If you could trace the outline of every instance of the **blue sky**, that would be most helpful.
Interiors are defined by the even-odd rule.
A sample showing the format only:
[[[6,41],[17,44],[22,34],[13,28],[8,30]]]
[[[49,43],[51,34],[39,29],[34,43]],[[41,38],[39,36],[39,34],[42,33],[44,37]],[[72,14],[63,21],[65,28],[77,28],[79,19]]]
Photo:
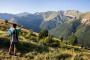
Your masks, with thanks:
[[[0,0],[0,13],[13,13],[14,14],[24,12],[34,13],[37,12],[51,11],[66,10],[74,10],[72,9],[77,10],[84,12],[89,11],[90,11],[90,0]]]

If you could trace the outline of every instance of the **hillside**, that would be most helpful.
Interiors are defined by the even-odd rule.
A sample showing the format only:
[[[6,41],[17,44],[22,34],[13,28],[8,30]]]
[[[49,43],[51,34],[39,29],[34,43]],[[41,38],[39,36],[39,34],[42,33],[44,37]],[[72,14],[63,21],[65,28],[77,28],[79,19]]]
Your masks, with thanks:
[[[4,13],[0,14],[0,17],[10,21],[13,22],[15,22],[24,26],[25,28],[33,30],[35,32],[41,32],[39,31],[44,29],[49,31],[51,35],[52,34],[54,36],[59,38],[62,37],[66,40],[68,40],[69,37],[73,35],[73,32],[75,36],[76,35],[78,39],[78,43],[81,43],[82,40],[84,40],[86,44],[86,41],[89,41],[90,38],[89,37],[90,34],[89,34],[90,18],[90,12],[83,13],[79,11],[75,10],[69,10],[65,11],[59,10],[61,11],[52,11],[42,12],[38,12],[33,14],[25,12],[24,13],[16,14],[8,14]],[[89,45],[90,43],[88,42],[89,43],[84,45],[90,47]],[[86,36],[86,38],[82,37],[85,36]],[[12,18],[9,17],[11,16]]]
[[[75,19],[79,19],[79,16],[83,13],[80,12],[75,10],[67,10],[67,11],[63,11],[61,10],[61,11],[57,11],[57,13],[55,11],[50,13],[49,12],[44,12],[44,13],[48,13],[48,14],[44,14],[44,17],[47,17],[46,19],[44,18],[45,21],[44,22],[43,21],[40,27],[49,30],[56,28],[57,26],[60,26],[62,24],[68,21],[72,21],[72,20],[74,21]],[[52,16],[52,18],[50,16]],[[49,19],[47,20],[47,18]],[[50,17],[50,18],[49,17]]]
[[[85,60],[89,60],[90,58],[90,51],[86,49],[82,49],[80,46],[76,45],[74,45],[74,46],[70,44],[71,45],[67,44],[67,41],[61,41],[61,40],[54,37],[52,37],[48,36],[41,39],[39,37],[38,33],[33,32],[32,30],[27,30],[29,29],[22,28],[22,32],[21,32],[19,37],[20,43],[18,47],[18,51],[17,55],[18,54],[17,56],[9,55],[8,54],[9,42],[10,38],[7,33],[7,27],[8,29],[11,24],[10,22],[8,23],[7,24],[4,20],[0,19],[0,27],[1,25],[0,30],[0,59],[3,60],[13,60],[13,59],[17,60],[21,59],[22,60],[62,60],[60,59],[69,60],[81,60],[81,59]]]
[[[82,16],[82,20],[81,23],[86,25],[90,25],[90,12],[86,12],[88,13],[84,13]]]
[[[90,28],[89,30],[90,26],[90,13],[85,13],[79,17],[82,17],[79,19],[74,20],[70,21],[66,21],[68,22],[62,24],[51,30],[50,31],[51,34],[57,36],[55,37],[59,37],[59,38],[63,36],[67,41],[70,35],[71,37],[72,35],[73,32],[75,36],[76,35],[78,38],[78,43],[81,43],[81,45],[83,41],[84,46],[89,47],[90,47],[90,42],[89,41],[90,37],[89,39],[90,33]],[[55,31],[57,32],[54,32]]]

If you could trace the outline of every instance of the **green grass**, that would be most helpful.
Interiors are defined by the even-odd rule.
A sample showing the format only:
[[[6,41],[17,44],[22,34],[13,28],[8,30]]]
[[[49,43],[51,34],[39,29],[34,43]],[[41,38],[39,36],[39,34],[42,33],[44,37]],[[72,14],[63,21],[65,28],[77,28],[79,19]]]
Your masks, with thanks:
[[[58,38],[57,41],[60,42],[60,46],[62,47],[58,47],[56,48],[52,46],[47,45],[43,45],[37,41],[38,42],[31,41],[33,40],[25,41],[20,41],[18,48],[18,53],[20,53],[20,55],[15,57],[16,56],[12,56],[8,55],[8,50],[10,41],[9,43],[9,39],[5,38],[0,38],[0,43],[1,41],[0,46],[2,46],[2,48],[0,50],[0,58],[6,60],[10,60],[14,59],[18,60],[16,59],[29,60],[62,60],[60,59],[68,60],[72,60],[73,58],[73,60],[77,59],[80,60],[78,56],[77,55],[79,54],[82,60],[83,58],[85,60],[85,59],[89,60],[89,58],[90,54],[87,53],[90,53],[86,50],[81,51],[81,47],[80,49],[79,46],[76,46],[68,45],[63,41],[64,42],[58,41]],[[50,44],[52,44],[51,42]]]
[[[33,34],[23,32],[21,33],[19,38],[20,42],[17,48],[18,50],[18,56],[12,56],[8,55],[8,51],[10,42],[10,38],[9,36],[5,36],[4,38],[4,36],[0,37],[0,60],[62,60],[60,59],[69,60],[76,60],[74,59],[80,60],[79,57],[84,60],[87,60],[85,59],[89,60],[90,58],[90,54],[89,50],[84,49],[83,51],[80,47],[81,46],[77,46],[69,45],[67,41],[66,40],[62,41],[61,40],[54,37],[50,37],[50,36],[42,38],[43,39],[39,39],[38,36],[37,36]],[[3,32],[1,31],[0,30],[1,34],[0,36],[3,35],[4,35],[4,30]]]

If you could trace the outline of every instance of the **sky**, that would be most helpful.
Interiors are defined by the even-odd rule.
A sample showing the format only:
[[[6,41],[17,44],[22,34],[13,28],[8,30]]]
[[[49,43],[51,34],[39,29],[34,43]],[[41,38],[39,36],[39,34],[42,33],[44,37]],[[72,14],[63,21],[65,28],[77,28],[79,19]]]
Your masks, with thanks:
[[[0,0],[0,13],[11,13],[15,14],[23,12],[27,12],[32,13],[38,12],[53,11],[66,10],[64,11],[69,10],[78,10],[84,12],[90,11],[90,0]]]

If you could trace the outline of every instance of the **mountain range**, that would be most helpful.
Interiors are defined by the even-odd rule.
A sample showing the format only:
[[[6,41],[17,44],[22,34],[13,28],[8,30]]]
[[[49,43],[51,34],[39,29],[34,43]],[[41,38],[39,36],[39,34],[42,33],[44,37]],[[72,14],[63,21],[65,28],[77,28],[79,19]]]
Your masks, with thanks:
[[[11,22],[15,22],[22,25],[27,28],[30,29],[31,29],[36,32],[40,32],[41,29],[45,29],[49,31],[49,33],[59,38],[62,37],[65,39],[69,39],[67,38],[73,34],[77,36],[78,37],[78,41],[81,43],[83,41],[84,41],[84,45],[86,46],[90,46],[90,41],[89,43],[90,37],[89,38],[90,34],[90,12],[85,12],[85,13],[75,10],[69,10],[65,11],[59,10],[61,11],[52,11],[42,12],[38,12],[33,14],[25,12],[23,13],[16,14],[0,13],[0,18],[11,21]]]
[[[75,18],[79,18],[79,15],[82,14],[78,11],[73,10],[69,10],[67,11],[52,11],[42,12],[38,12],[33,14],[25,12],[17,14],[12,14],[4,13],[0,13],[0,18],[7,20],[11,20],[10,21],[18,23],[23,25],[28,28],[30,28],[35,31],[38,32],[36,31],[40,31],[40,28],[44,28],[49,30],[54,28],[60,24],[65,23],[63,22],[67,22],[66,21],[71,19],[72,20]]]

